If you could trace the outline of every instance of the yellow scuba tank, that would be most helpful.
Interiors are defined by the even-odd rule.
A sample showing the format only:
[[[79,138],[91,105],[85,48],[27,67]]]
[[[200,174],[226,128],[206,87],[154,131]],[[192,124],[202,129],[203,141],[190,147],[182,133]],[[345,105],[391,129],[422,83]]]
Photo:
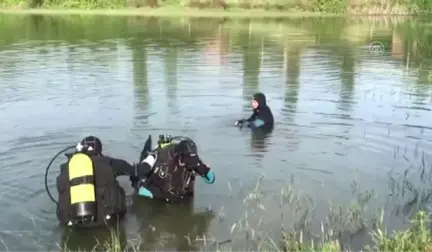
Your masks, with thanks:
[[[97,215],[97,207],[95,193],[95,183],[93,163],[91,159],[88,155],[81,153],[76,153],[71,158],[68,165],[68,171],[70,191],[70,195],[71,213],[75,221],[85,222],[90,221],[95,219]],[[72,225],[71,221],[68,225]]]

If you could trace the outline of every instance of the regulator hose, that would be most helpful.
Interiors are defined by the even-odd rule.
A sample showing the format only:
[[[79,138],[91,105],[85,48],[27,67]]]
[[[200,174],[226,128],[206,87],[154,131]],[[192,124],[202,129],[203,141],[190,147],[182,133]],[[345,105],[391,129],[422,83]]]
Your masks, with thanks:
[[[51,160],[46,168],[45,175],[45,188],[48,195],[53,202],[58,205],[58,200],[57,202],[51,194],[48,185],[48,173],[50,168],[52,164],[59,155],[67,151],[67,150],[75,148],[77,146],[70,146],[64,149],[63,149],[56,154]]]

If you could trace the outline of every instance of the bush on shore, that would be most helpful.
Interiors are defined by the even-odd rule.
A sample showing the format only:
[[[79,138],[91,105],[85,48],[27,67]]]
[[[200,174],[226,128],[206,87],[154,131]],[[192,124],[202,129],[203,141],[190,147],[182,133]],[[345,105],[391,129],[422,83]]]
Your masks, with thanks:
[[[252,0],[169,0],[160,1],[156,0],[0,0],[0,5],[4,8],[60,8],[65,9],[69,8],[92,9],[107,9],[148,7],[155,8],[169,6],[182,8],[187,7],[201,9],[206,9],[213,8],[229,10],[234,8],[243,10],[258,9],[281,11],[296,11],[313,12],[336,13],[381,14],[412,14],[429,13],[432,9],[432,2],[420,0]]]

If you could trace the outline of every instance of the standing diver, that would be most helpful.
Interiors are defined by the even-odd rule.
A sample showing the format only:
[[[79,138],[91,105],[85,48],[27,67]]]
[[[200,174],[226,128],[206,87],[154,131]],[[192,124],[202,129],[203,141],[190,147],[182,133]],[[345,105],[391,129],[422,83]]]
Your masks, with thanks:
[[[192,198],[194,194],[194,187],[196,174],[202,177],[205,182],[209,184],[213,184],[215,180],[215,174],[207,165],[203,163],[197,153],[197,146],[190,138],[184,137],[174,137],[160,135],[158,145],[154,151],[148,154],[157,156],[157,161],[147,178],[139,180],[131,175],[132,185],[138,189],[138,194],[146,198],[163,200],[169,202],[177,202]]]
[[[273,128],[274,120],[272,112],[270,108],[267,104],[265,95],[260,92],[253,94],[252,104],[253,114],[247,119],[242,119],[235,122],[235,125],[242,127],[246,122],[246,126],[250,128],[260,128],[264,127]]]
[[[125,192],[116,179],[116,177],[122,175],[135,176],[139,178],[146,177],[156,161],[155,156],[150,154],[144,160],[141,156],[139,164],[135,165],[131,165],[126,161],[109,157],[102,154],[102,142],[96,137],[92,136],[88,136],[81,141],[76,147],[76,152],[69,156],[69,161],[60,165],[60,173],[56,179],[58,192],[57,217],[61,225],[88,227],[103,226],[109,222],[114,222],[123,218],[126,212],[126,200]]]

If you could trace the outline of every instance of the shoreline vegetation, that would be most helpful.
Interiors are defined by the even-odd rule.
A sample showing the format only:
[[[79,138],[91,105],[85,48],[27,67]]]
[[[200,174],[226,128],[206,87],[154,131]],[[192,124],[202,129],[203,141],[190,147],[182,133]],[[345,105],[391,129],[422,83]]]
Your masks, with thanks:
[[[431,220],[432,215],[420,210],[411,218],[409,227],[405,230],[389,233],[385,227],[381,226],[376,226],[373,230],[369,232],[369,237],[372,241],[372,245],[366,245],[360,250],[345,248],[330,230],[325,230],[323,226],[321,228],[321,235],[312,239],[306,240],[303,236],[303,232],[281,232],[281,239],[277,241],[264,234],[264,235],[253,238],[253,245],[245,247],[242,251],[279,252],[293,251],[300,252],[304,251],[317,252],[322,251],[326,252],[355,251],[395,252],[406,251],[422,251],[427,252],[432,251],[432,234],[430,230]],[[141,248],[144,242],[135,240],[123,241],[117,231],[113,229],[110,232],[110,240],[102,242],[98,241],[91,250],[75,249],[71,249],[64,245],[63,247],[59,246],[63,252],[79,251],[83,252],[88,251],[94,252],[98,251],[117,252],[130,252],[143,251]],[[206,251],[236,251],[229,245],[233,240],[228,240],[220,242],[212,238],[200,237],[193,238],[189,238],[189,243],[198,243],[202,245],[199,250]],[[380,221],[382,222],[383,212],[382,213]]]
[[[284,12],[273,10],[257,9],[247,10],[238,8],[230,10],[205,8],[207,9],[187,8],[189,7],[184,8],[172,6],[166,6],[168,7],[152,8],[148,7],[132,8],[106,9],[97,8],[95,9],[69,8],[26,8],[0,7],[0,14],[29,14],[52,15],[92,15],[127,16],[143,16],[166,17],[192,17],[203,18],[207,17],[212,18],[219,18],[223,17],[232,18],[282,18],[287,17],[292,18],[314,17],[318,17],[322,16],[327,17],[336,17],[341,16],[341,14],[333,13],[311,12],[301,11],[294,11]]]
[[[405,203],[412,209],[404,215],[409,222],[399,229],[389,230],[385,224],[393,213],[387,212],[388,208],[381,204],[375,205],[374,201],[380,198],[373,190],[363,190],[354,180],[351,185],[353,201],[343,204],[338,204],[334,202],[328,202],[327,215],[320,217],[320,227],[316,228],[313,223],[317,207],[316,202],[306,193],[296,190],[293,183],[283,186],[279,193],[269,194],[262,187],[263,177],[256,180],[256,185],[247,193],[241,195],[240,200],[243,204],[244,211],[225,233],[224,239],[220,240],[205,231],[201,231],[187,234],[183,237],[177,237],[171,234],[162,239],[165,228],[163,224],[157,227],[152,225],[152,229],[144,232],[157,233],[160,240],[154,237],[147,240],[150,236],[146,235],[147,239],[127,239],[122,233],[121,225],[107,231],[106,238],[102,240],[95,238],[95,242],[91,249],[84,249],[73,244],[73,249],[66,242],[58,246],[64,251],[107,251],[111,252],[130,251],[160,251],[172,249],[169,240],[173,238],[174,246],[178,246],[180,239],[184,239],[191,251],[275,251],[279,252],[294,251],[335,251],[387,251],[422,251],[427,252],[432,251],[431,213],[427,212],[424,206],[413,207],[412,203]],[[270,230],[266,225],[265,215],[270,211],[274,214],[277,209],[276,216],[280,216],[279,227],[273,226]],[[266,206],[268,196],[277,198],[278,204],[273,206]],[[224,221],[223,205],[218,214],[212,211],[216,220]],[[352,243],[354,236],[363,241],[356,246]],[[377,213],[371,215],[371,211]],[[175,251],[185,251],[179,249]]]
[[[310,197],[304,194],[297,194],[290,185],[282,188],[279,195],[280,203],[281,228],[271,234],[264,226],[262,217],[267,210],[267,206],[263,205],[267,194],[261,188],[261,181],[257,181],[257,185],[251,192],[246,194],[243,200],[244,212],[225,234],[229,234],[228,240],[218,240],[210,234],[188,234],[184,238],[193,250],[210,251],[275,251],[279,252],[294,251],[326,251],[330,252],[351,251],[384,251],[388,252],[411,251],[432,251],[431,213],[421,210],[412,211],[405,229],[390,232],[385,225],[386,214],[383,207],[376,209],[377,214],[375,218],[367,218],[367,212],[372,199],[376,199],[377,195],[373,191],[363,191],[357,186],[353,184],[353,196],[357,199],[350,203],[341,205],[329,202],[328,214],[321,222],[319,230],[313,231],[312,222],[315,206]],[[111,252],[148,251],[166,250],[165,244],[170,244],[167,240],[156,245],[151,242],[139,238],[126,240],[120,231],[120,227],[108,229],[106,239],[102,241],[95,238],[95,243],[92,249],[70,248],[66,243],[58,247],[65,251],[107,251]],[[358,234],[366,238],[370,242],[362,243],[361,248],[351,248],[350,239]],[[293,218],[294,223],[284,227],[285,220]],[[153,231],[149,230],[145,232],[153,232],[159,228],[153,227]],[[179,243],[178,238],[172,237]],[[222,218],[220,212],[218,218]],[[157,248],[153,246],[163,246]]]
[[[60,14],[90,14],[123,15],[162,16],[226,17],[278,17],[336,15],[418,15],[432,13],[432,2],[420,0],[255,0],[251,1],[247,0],[0,0],[0,13]]]

